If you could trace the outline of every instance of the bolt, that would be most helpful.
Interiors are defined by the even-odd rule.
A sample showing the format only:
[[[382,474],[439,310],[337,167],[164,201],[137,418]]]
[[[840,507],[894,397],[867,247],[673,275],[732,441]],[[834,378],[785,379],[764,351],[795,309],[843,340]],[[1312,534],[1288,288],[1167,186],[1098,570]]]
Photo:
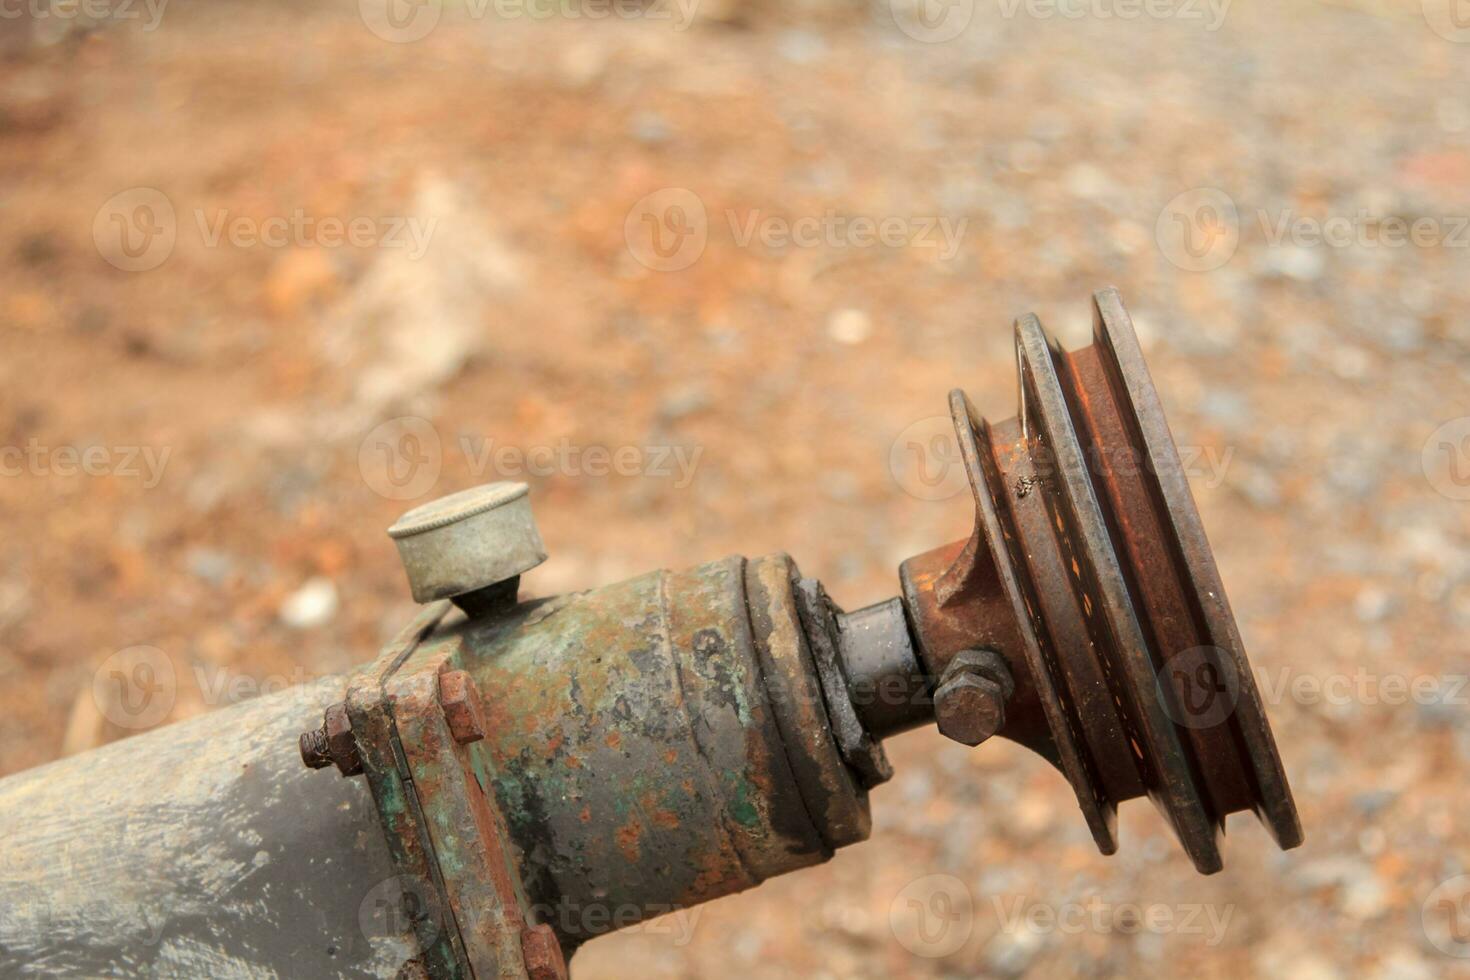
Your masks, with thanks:
[[[361,759],[352,730],[345,703],[336,703],[326,710],[323,724],[319,729],[303,733],[299,740],[301,756],[306,766],[313,769],[319,769],[335,763],[344,777],[358,775],[363,771]]]
[[[452,736],[457,743],[462,745],[481,740],[486,735],[481,704],[477,689],[471,677],[464,670],[447,670],[439,675],[439,698]]]
[[[549,925],[544,923],[526,927],[521,934],[522,951],[527,977],[531,980],[566,980],[567,970],[563,953],[554,932]]]
[[[966,745],[976,746],[1004,728],[1006,703],[1014,692],[1014,684],[1004,659],[994,651],[978,649],[962,651],[953,658],[945,669],[934,697],[935,714],[938,729],[947,737]]]

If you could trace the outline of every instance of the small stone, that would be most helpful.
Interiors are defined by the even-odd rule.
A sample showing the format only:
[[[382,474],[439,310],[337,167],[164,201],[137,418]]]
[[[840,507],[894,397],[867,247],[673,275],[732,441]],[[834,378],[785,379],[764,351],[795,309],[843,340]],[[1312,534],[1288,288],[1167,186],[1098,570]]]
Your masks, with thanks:
[[[1344,345],[1332,351],[1331,366],[1334,373],[1344,380],[1359,380],[1366,376],[1371,366],[1371,359],[1368,353],[1362,349],[1351,345]]]
[[[1356,921],[1363,922],[1378,918],[1388,911],[1389,905],[1387,889],[1381,879],[1375,874],[1370,873],[1350,880],[1343,889],[1339,902],[1339,907],[1346,916]]]
[[[1203,417],[1228,433],[1240,432],[1250,427],[1251,415],[1248,401],[1240,392],[1216,388],[1207,390],[1199,401],[1198,410]]]
[[[661,398],[658,407],[658,416],[665,422],[675,421],[699,412],[711,404],[711,398],[707,389],[703,384],[691,383],[671,390]]]
[[[999,976],[1014,977],[1024,974],[1044,944],[1044,938],[1039,932],[1021,926],[1013,930],[1003,931],[990,940],[985,949],[985,960],[989,971]]]
[[[337,590],[333,582],[327,578],[317,577],[309,580],[284,600],[280,608],[279,615],[284,624],[295,629],[307,629],[321,626],[331,621],[337,612],[339,601]]]
[[[871,332],[871,320],[866,312],[856,309],[848,308],[834,312],[829,318],[827,326],[829,337],[835,342],[850,346],[859,345],[868,338]]]
[[[1088,163],[1077,163],[1069,169],[1064,178],[1067,191],[1076,198],[1092,201],[1099,201],[1118,195],[1118,186],[1109,175],[1095,165]]]
[[[1312,282],[1320,279],[1325,269],[1326,260],[1322,249],[1291,245],[1281,245],[1267,248],[1259,267],[1264,275],[1286,278],[1301,282]]]
[[[801,65],[810,64],[823,58],[827,51],[827,44],[820,34],[805,30],[794,29],[781,32],[776,43],[777,50],[784,59],[792,63]]]
[[[672,134],[671,127],[663,117],[655,112],[644,110],[635,114],[631,122],[631,131],[634,138],[640,142],[652,145],[660,144],[668,141]]]
[[[226,553],[213,549],[202,547],[189,548],[185,558],[190,573],[216,587],[223,585],[235,569],[234,560]]]
[[[1359,622],[1372,623],[1381,621],[1392,612],[1396,604],[1395,598],[1384,589],[1374,586],[1369,586],[1360,590],[1355,599],[1354,606]]]

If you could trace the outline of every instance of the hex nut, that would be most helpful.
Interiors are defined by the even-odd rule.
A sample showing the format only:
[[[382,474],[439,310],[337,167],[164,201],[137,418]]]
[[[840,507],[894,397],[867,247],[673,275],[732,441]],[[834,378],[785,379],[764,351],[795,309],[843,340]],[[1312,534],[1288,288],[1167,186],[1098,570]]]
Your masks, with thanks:
[[[527,976],[531,980],[567,980],[567,970],[565,958],[554,932],[548,924],[528,925],[521,933],[522,953]]]
[[[440,702],[452,736],[457,743],[463,745],[478,741],[486,737],[483,711],[477,688],[469,674],[462,670],[450,670],[439,674],[439,692]]]
[[[322,726],[318,729],[306,732],[300,736],[299,743],[302,760],[308,768],[319,769],[335,763],[343,776],[356,776],[364,770],[345,703],[337,703],[326,709]]]
[[[966,671],[959,671],[941,684],[934,697],[936,723],[942,735],[966,745],[976,746],[1002,729],[1005,722],[1005,695],[1001,686],[991,679]]]

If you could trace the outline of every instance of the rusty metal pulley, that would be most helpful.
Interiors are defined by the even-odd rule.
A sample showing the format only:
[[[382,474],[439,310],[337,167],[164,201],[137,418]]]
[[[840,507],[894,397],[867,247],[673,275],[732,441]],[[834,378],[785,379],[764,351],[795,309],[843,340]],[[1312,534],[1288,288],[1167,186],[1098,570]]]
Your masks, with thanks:
[[[966,651],[979,646],[1002,654],[1015,683],[999,733],[1041,753],[1067,776],[1100,850],[1111,855],[1117,848],[1116,810],[1123,800],[1147,795],[1163,813],[1199,871],[1210,874],[1223,867],[1218,843],[1227,813],[1253,810],[1283,849],[1300,844],[1302,832],[1278,754],[1211,551],[1128,315],[1115,289],[1095,294],[1093,345],[1069,353],[1048,337],[1035,315],[1022,317],[1015,326],[1020,394],[1018,417],[993,424],[979,417],[963,391],[951,392],[950,407],[976,508],[976,527],[970,538],[908,560],[902,566],[903,593],[922,660],[939,677]]]

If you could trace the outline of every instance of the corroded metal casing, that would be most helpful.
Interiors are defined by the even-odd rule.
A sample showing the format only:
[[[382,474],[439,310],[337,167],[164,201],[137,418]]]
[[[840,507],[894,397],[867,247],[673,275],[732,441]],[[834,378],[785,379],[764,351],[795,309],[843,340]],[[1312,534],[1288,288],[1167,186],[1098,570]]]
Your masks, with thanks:
[[[546,551],[533,519],[526,483],[498,482],[468,489],[430,502],[407,512],[387,531],[397,545],[415,601],[422,603],[462,596],[515,578],[547,559]]]
[[[462,660],[483,694],[491,786],[519,852],[522,881],[540,920],[550,923],[570,949],[593,935],[753,886],[767,878],[824,861],[838,847],[867,838],[870,826],[866,794],[840,757],[792,594],[797,569],[786,555],[753,560],[733,557],[680,572],[661,571],[592,591],[522,603],[507,615],[444,626],[424,643],[461,645]]]

